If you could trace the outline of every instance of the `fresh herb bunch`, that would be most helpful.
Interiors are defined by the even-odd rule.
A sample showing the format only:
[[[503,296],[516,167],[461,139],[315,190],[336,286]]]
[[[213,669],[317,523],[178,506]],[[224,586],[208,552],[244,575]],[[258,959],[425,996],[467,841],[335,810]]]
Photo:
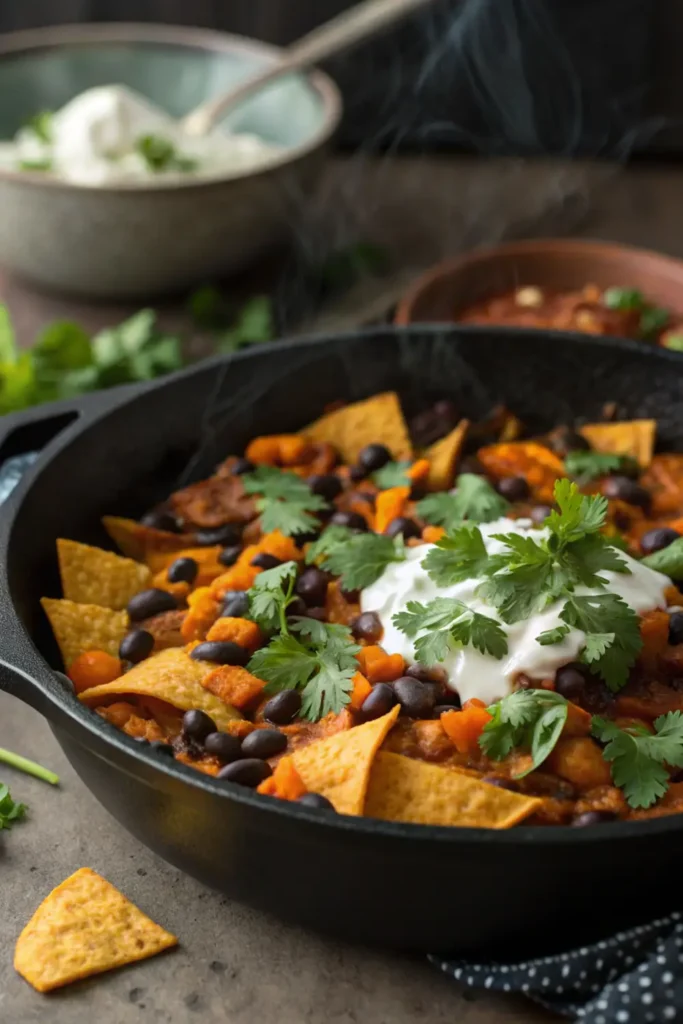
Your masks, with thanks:
[[[308,485],[296,474],[268,466],[259,466],[251,473],[243,474],[241,478],[246,493],[257,495],[256,505],[261,517],[261,526],[264,533],[269,533],[277,530],[288,536],[307,533],[317,528],[319,523],[312,513],[327,509],[328,505],[323,498],[313,493]]]
[[[568,703],[565,698],[553,691],[541,689],[530,689],[516,691],[489,707],[488,711],[493,717],[485,726],[479,739],[479,746],[486,755],[493,760],[504,760],[516,747],[530,751],[532,759],[531,765],[516,777],[520,778],[538,768],[554,749],[568,716]]]
[[[314,722],[330,712],[339,713],[348,702],[353,685],[353,677],[358,668],[355,656],[360,649],[345,626],[325,623],[306,617],[287,618],[287,609],[294,599],[297,565],[292,561],[260,573],[249,593],[251,617],[266,631],[279,630],[267,646],[256,651],[249,662],[249,670],[267,683],[267,693],[294,687],[302,690],[302,716]]]
[[[391,622],[414,642],[416,657],[421,663],[429,666],[443,661],[451,650],[464,646],[471,646],[483,653],[501,659],[508,651],[507,638],[499,623],[490,617],[474,611],[459,600],[448,598],[436,598],[426,605],[413,601],[407,603],[406,610],[395,615]]]
[[[417,506],[417,512],[426,522],[443,527],[450,531],[465,520],[473,522],[485,523],[493,521],[504,516],[509,508],[509,504],[482,476],[464,473],[457,477],[454,493],[441,492],[427,496]]]
[[[377,580],[391,563],[403,561],[405,557],[405,545],[401,534],[394,538],[372,533],[356,533],[345,528],[332,526],[325,530],[308,551],[307,562],[319,562],[322,568],[339,577],[342,587],[349,591],[367,588]]]
[[[679,710],[658,717],[654,722],[654,734],[645,727],[635,723],[623,729],[610,721],[597,716],[592,718],[592,731],[594,736],[606,745],[603,751],[603,757],[612,763],[612,775],[615,785],[622,789],[629,804],[635,808],[647,808],[664,795],[668,787],[669,776],[665,766],[683,767],[683,716]]]

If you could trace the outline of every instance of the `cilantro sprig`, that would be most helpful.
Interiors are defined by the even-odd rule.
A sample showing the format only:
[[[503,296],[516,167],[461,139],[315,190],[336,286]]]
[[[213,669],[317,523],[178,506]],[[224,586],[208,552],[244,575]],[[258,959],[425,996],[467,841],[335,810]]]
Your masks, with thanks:
[[[539,767],[554,749],[568,716],[568,701],[554,691],[541,689],[516,690],[487,709],[493,717],[485,726],[479,739],[479,745],[485,755],[494,760],[504,760],[514,748],[528,749],[532,759],[530,766],[515,777],[521,778]]]
[[[268,466],[259,466],[253,472],[243,475],[241,479],[246,493],[258,495],[256,505],[261,517],[261,524],[264,534],[277,530],[286,535],[291,536],[309,532],[317,527],[319,523],[312,513],[326,509],[328,506],[324,499],[313,493],[308,485],[299,477],[292,473]]]
[[[483,653],[501,659],[508,651],[507,636],[496,619],[474,611],[461,601],[450,598],[436,598],[425,605],[412,600],[407,603],[406,610],[395,615],[392,620],[393,624],[414,642],[415,652],[418,661],[429,666],[443,661],[450,652],[462,646],[471,646]]]
[[[443,492],[429,495],[417,504],[417,512],[426,522],[452,530],[464,520],[483,523],[494,521],[504,516],[509,508],[509,503],[481,476],[466,473],[458,476],[454,493]]]
[[[261,572],[248,592],[250,617],[267,633],[279,629],[287,633],[286,615],[287,609],[295,599],[294,590],[297,572],[296,562],[288,561],[273,568]]]
[[[592,451],[574,450],[568,453],[565,458],[565,466],[568,474],[582,483],[607,475],[618,472],[633,472],[637,467],[636,461],[629,456]]]
[[[592,730],[594,737],[606,744],[602,756],[611,763],[612,778],[616,786],[622,789],[629,804],[634,808],[648,808],[664,795],[668,787],[669,776],[665,766],[683,767],[683,715],[679,710],[658,717],[654,722],[654,733],[650,733],[645,727],[635,723],[623,729],[612,722],[595,715],[592,720]]]
[[[405,543],[400,535],[394,538],[372,533],[356,533],[344,528],[329,527],[313,545],[307,554],[308,562],[318,561],[322,568],[339,577],[343,588],[350,591],[367,588],[377,580],[391,563],[403,561],[405,557]]]
[[[4,784],[0,784],[0,830],[9,829],[17,822],[24,818],[27,808],[23,803],[15,802],[12,798],[8,787]]]
[[[642,563],[652,569],[663,573],[674,580],[683,580],[683,536],[666,547],[649,555],[642,559]]]
[[[407,472],[411,465],[410,461],[390,461],[372,474],[371,479],[380,490],[385,490],[400,486],[412,487],[412,482],[407,474]]]

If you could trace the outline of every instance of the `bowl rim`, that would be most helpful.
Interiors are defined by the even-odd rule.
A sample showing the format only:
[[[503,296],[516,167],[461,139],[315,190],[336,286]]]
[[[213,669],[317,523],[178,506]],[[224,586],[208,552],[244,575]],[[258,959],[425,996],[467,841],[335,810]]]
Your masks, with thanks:
[[[8,33],[0,37],[0,62],[6,58],[56,49],[67,46],[85,47],[112,44],[159,44],[222,54],[241,53],[262,58],[273,64],[284,53],[283,48],[249,37],[208,29],[189,26],[126,22],[116,23],[106,22],[93,24],[74,24],[43,27]],[[253,170],[245,169],[186,180],[165,182],[154,180],[102,185],[71,182],[47,176],[42,172],[0,169],[0,181],[21,182],[34,187],[46,187],[74,193],[117,194],[156,194],[218,187],[228,182],[256,178],[293,163],[324,147],[337,130],[343,113],[343,101],[339,88],[329,75],[316,68],[299,74],[310,90],[316,94],[322,105],[321,124],[309,138],[295,146],[286,147]]]
[[[466,268],[488,263],[499,258],[534,253],[542,255],[551,260],[564,254],[580,254],[605,256],[610,253],[636,256],[643,262],[655,265],[658,273],[664,277],[667,270],[674,272],[683,280],[683,259],[656,250],[603,239],[596,239],[545,237],[545,238],[517,240],[470,250],[455,257],[433,264],[414,279],[402,296],[397,306],[393,322],[396,326],[406,326],[423,322],[415,318],[414,310],[426,290],[436,284],[444,281]]]

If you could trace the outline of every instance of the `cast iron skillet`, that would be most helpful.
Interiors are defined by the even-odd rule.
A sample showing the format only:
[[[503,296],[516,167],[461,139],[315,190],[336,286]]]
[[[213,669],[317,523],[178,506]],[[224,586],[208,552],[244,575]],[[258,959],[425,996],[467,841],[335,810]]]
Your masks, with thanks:
[[[208,363],[141,388],[116,390],[1,420],[0,458],[47,443],[39,460],[0,514],[0,687],[23,699],[47,717],[70,762],[94,794],[121,824],[168,861],[229,895],[299,923],[352,939],[406,949],[508,955],[548,952],[671,909],[683,846],[683,816],[587,829],[523,827],[504,832],[411,826],[327,814],[277,801],[210,778],[145,750],[78,704],[48,667],[60,664],[39,605],[40,595],[59,595],[54,542],[58,536],[102,543],[101,514],[138,515],[176,486],[207,474],[226,453],[239,452],[255,434],[296,429],[317,416],[325,404],[337,398],[357,399],[391,387],[399,390],[409,413],[440,397],[452,397],[464,414],[476,418],[503,400],[529,423],[548,426],[581,416],[596,417],[604,400],[617,400],[624,415],[657,417],[665,444],[683,449],[683,362],[679,356],[631,342],[501,329],[437,326],[379,330],[330,338],[282,343]]]

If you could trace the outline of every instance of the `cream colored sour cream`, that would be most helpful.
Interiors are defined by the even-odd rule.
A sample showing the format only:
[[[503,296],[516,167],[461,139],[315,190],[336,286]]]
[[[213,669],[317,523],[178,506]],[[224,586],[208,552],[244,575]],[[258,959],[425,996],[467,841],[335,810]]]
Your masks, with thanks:
[[[111,85],[88,89],[50,117],[50,142],[45,142],[29,127],[21,129],[13,141],[0,143],[0,166],[4,169],[31,169],[45,164],[50,175],[72,183],[95,186],[164,180],[185,180],[189,177],[216,175],[253,168],[273,157],[280,150],[254,134],[230,134],[218,128],[204,137],[196,138],[185,134],[179,123],[143,97],[123,86]],[[195,164],[191,171],[171,164],[159,170],[153,169],[139,152],[139,141],[146,136],[152,136],[171,144],[178,157]]]
[[[399,653],[409,662],[416,660],[413,642],[392,624],[393,615],[405,610],[409,601],[427,603],[437,597],[457,598],[473,610],[487,615],[500,623],[507,637],[509,651],[500,661],[469,646],[452,650],[442,664],[448,675],[448,686],[458,693],[462,701],[477,698],[489,705],[512,692],[512,685],[519,672],[534,680],[552,678],[560,667],[575,660],[584,645],[585,632],[573,628],[559,644],[542,646],[535,639],[542,633],[563,624],[559,616],[565,602],[558,601],[526,620],[509,625],[502,622],[493,607],[475,594],[483,579],[472,579],[446,587],[438,587],[421,565],[432,545],[423,545],[407,549],[407,560],[390,564],[380,578],[361,593],[361,611],[374,611],[380,618],[384,631],[381,644],[388,653]],[[620,553],[632,573],[620,574],[607,571],[599,573],[607,582],[606,591],[577,586],[576,595],[603,594],[607,591],[618,595],[637,613],[666,606],[664,591],[671,583],[668,577],[651,569],[624,553]],[[486,549],[491,554],[501,553],[505,548],[491,534],[514,533],[539,539],[548,535],[544,529],[533,529],[529,519],[510,520],[504,518],[480,527]]]

